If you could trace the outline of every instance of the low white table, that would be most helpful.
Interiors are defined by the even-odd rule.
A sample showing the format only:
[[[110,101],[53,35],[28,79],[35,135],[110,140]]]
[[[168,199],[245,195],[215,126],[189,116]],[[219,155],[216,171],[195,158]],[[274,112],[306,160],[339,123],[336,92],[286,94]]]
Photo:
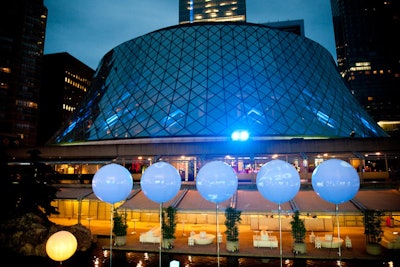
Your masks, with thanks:
[[[215,235],[211,234],[207,234],[203,235],[200,234],[196,234],[191,237],[194,239],[195,244],[200,245],[205,245],[212,244],[215,238]]]

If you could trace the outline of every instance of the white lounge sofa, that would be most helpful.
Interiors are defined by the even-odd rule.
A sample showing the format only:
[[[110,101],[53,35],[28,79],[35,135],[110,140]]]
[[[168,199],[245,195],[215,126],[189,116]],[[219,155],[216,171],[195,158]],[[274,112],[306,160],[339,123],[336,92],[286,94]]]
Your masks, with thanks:
[[[141,243],[160,243],[161,241],[161,235],[159,227],[155,227],[144,233],[140,234],[140,238],[139,239]]]
[[[269,235],[267,231],[262,231],[261,230],[260,235],[253,235],[253,246],[256,247],[264,247],[277,248],[278,246],[278,241],[276,237],[277,236],[273,236]]]
[[[399,233],[400,232],[384,230],[383,236],[380,242],[380,244],[384,247],[388,249],[400,249],[400,237]]]

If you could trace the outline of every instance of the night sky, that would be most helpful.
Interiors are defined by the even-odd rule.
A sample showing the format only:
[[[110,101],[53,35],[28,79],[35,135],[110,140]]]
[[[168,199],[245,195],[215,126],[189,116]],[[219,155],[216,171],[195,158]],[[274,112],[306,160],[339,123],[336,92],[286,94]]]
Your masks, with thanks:
[[[121,43],[159,29],[179,24],[178,6],[179,0],[44,0],[44,4],[48,9],[48,14],[45,44],[45,54],[67,52],[90,67],[96,69],[102,57],[109,51]],[[247,0],[247,22],[256,23],[272,22],[304,19],[306,37],[319,43],[328,49],[336,62],[336,55],[333,30],[330,0]]]

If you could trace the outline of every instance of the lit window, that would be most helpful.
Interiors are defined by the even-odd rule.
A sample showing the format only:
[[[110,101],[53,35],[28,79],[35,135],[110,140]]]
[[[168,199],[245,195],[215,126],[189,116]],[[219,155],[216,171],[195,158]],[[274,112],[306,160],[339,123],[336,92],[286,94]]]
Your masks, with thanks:
[[[10,68],[2,67],[1,69],[0,67],[0,71],[6,73],[11,73],[11,69]]]
[[[16,100],[16,105],[19,106],[30,108],[38,109],[36,108],[38,108],[38,104],[34,102],[30,101],[20,100]]]
[[[1,82],[0,84],[0,88],[7,89],[9,88],[8,84],[6,83]]]

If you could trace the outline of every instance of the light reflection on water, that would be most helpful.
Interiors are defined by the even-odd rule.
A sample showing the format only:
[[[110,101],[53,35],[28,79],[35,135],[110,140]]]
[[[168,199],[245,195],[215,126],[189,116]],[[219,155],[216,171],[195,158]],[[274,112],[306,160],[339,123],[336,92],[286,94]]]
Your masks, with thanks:
[[[110,267],[110,250],[104,250],[97,246],[85,252],[80,251],[75,253],[72,257],[61,264],[46,257],[23,257],[7,251],[0,250],[0,258],[3,263],[12,262],[12,266],[19,267],[106,267]],[[317,260],[295,259],[291,258],[287,259],[283,259],[282,267],[380,267],[400,267],[400,255],[399,250],[393,250],[391,255],[382,256],[380,260],[343,260],[338,263],[337,260]],[[159,267],[159,253],[144,253],[113,250],[113,255],[111,259],[111,267]],[[199,267],[218,266],[218,257],[179,254],[169,253],[162,251],[162,266],[166,267],[170,266],[170,261],[175,260],[179,262],[179,267]],[[258,266],[271,267],[280,267],[280,258],[256,258],[220,257],[220,267],[254,267]]]
[[[400,265],[396,265],[392,262],[385,261],[359,260],[340,260],[310,260],[296,258],[298,259],[283,259],[282,266],[285,267],[355,267],[375,267],[379,266],[384,267],[397,267]],[[160,263],[158,253],[143,253],[133,252],[113,251],[113,256],[111,259],[112,267],[158,267]],[[218,266],[218,258],[210,256],[186,255],[162,252],[162,266],[169,266],[170,262],[174,260],[179,262],[179,267],[199,267]],[[257,266],[274,267],[280,266],[280,258],[256,258],[220,257],[219,262],[219,266],[224,267],[253,267]],[[92,267],[106,267],[110,266],[109,250],[94,252],[93,265]]]

